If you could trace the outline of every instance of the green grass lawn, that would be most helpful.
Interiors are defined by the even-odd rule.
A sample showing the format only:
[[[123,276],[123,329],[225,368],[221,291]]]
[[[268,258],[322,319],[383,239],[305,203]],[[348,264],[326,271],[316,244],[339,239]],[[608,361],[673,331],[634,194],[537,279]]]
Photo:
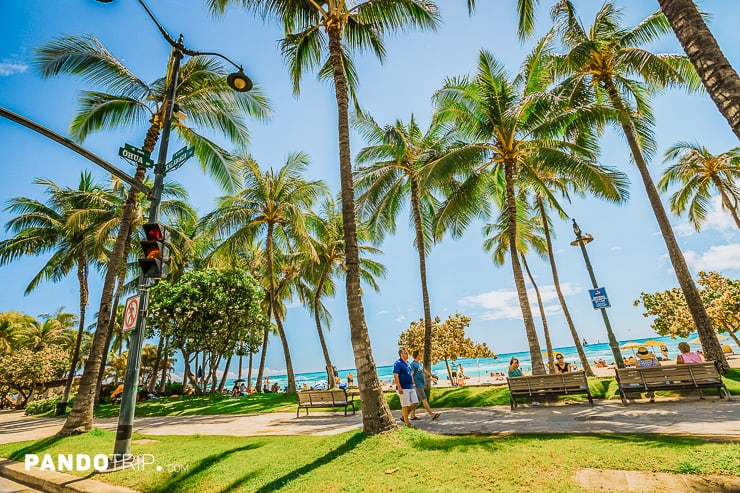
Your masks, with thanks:
[[[196,492],[200,493],[237,492],[432,491],[436,492],[513,491],[583,492],[572,478],[577,468],[621,469],[678,473],[740,475],[740,444],[709,443],[701,438],[620,435],[598,436],[571,435],[498,437],[434,435],[420,430],[403,429],[371,437],[355,431],[329,437],[305,436],[240,438],[219,436],[134,436],[132,454],[151,454],[156,462],[142,470],[128,470],[105,474],[93,474],[92,478],[150,493]],[[83,435],[30,442],[0,445],[0,456],[22,461],[26,453],[45,454],[110,454],[115,434],[97,429]],[[143,437],[153,441],[138,443]]]
[[[286,411],[295,411],[298,401],[295,395],[267,393],[235,398],[223,395],[185,396],[138,402],[136,406],[136,416],[208,415],[223,414],[247,414]],[[476,386],[433,388],[431,392],[430,403],[434,408],[471,407],[501,405],[509,405],[509,394],[507,385]],[[615,378],[589,378],[589,388],[594,399],[620,399]],[[727,386],[732,394],[740,396],[740,369],[731,369],[724,378]],[[102,404],[95,411],[95,417],[117,417],[120,409],[118,405]],[[384,395],[392,409],[401,409],[397,394],[390,392]],[[585,394],[552,399],[587,400]],[[658,397],[677,395],[676,392],[662,391],[657,393]],[[49,411],[39,415],[49,417],[54,414],[53,406]],[[716,394],[715,390],[709,389],[704,393],[711,396]],[[356,399],[356,408],[360,409],[361,403]]]

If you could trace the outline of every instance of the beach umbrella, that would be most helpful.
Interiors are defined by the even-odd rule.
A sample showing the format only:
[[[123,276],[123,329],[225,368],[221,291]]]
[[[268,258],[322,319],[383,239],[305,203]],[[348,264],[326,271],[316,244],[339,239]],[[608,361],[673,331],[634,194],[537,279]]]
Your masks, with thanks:
[[[661,345],[665,343],[659,341],[653,340],[649,340],[640,344],[640,345],[649,346],[659,346]]]
[[[639,348],[642,344],[635,342],[628,342],[621,346],[620,345],[620,349],[632,349]]]

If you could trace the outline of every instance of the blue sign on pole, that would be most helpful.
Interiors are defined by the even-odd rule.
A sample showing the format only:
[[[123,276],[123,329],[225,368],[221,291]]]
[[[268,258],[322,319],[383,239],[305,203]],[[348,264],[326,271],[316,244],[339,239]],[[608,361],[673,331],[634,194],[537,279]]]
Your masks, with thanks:
[[[589,293],[594,309],[600,309],[607,308],[611,306],[604,287],[594,289],[590,289]]]

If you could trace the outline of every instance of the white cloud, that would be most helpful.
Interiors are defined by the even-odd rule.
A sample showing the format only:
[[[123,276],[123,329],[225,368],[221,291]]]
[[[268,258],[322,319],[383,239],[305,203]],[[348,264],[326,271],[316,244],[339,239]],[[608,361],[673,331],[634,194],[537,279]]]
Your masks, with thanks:
[[[407,319],[406,318],[404,315],[400,314],[394,318],[394,321],[398,323],[402,322]]]
[[[721,197],[718,195],[711,198],[711,204],[706,219],[702,224],[702,231],[709,230],[717,231],[723,233],[727,233],[731,235],[737,233],[737,226],[729,213],[721,207]],[[677,235],[682,237],[689,236],[696,234],[695,228],[687,220],[673,227]]]
[[[459,300],[458,303],[464,306],[482,308],[482,312],[475,315],[484,320],[509,319],[522,319],[521,311],[516,290],[509,290],[497,290],[466,297]],[[560,313],[561,309],[554,285],[545,285],[539,287],[546,314]],[[529,298],[533,315],[539,317],[536,294],[534,289],[528,289],[527,293]],[[583,290],[568,283],[561,283],[561,289],[565,297]]]
[[[733,269],[740,270],[740,243],[736,243],[727,245],[711,246],[707,252],[699,253],[690,250],[684,253],[687,263],[693,272],[704,271],[719,271]]]
[[[0,76],[10,76],[15,74],[24,73],[28,69],[28,65],[19,62],[15,62],[3,60],[4,61],[0,61]]]

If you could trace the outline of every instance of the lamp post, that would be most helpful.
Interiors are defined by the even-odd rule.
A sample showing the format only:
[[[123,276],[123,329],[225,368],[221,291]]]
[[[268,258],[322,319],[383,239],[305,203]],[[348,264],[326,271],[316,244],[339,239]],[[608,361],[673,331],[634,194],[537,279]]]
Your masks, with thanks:
[[[245,74],[242,67],[224,55],[213,52],[201,52],[188,49],[184,46],[182,34],[176,42],[157,20],[143,0],[137,0],[155,24],[166,41],[171,45],[172,49],[168,65],[170,69],[167,78],[168,85],[165,98],[165,114],[161,132],[157,162],[154,171],[154,186],[150,198],[149,223],[157,223],[164,180],[167,170],[167,157],[171,128],[171,120],[173,116],[180,65],[183,56],[207,55],[220,57],[239,70],[227,77],[227,85],[237,92],[246,92],[252,89],[253,83]],[[141,355],[145,329],[150,289],[154,281],[144,276],[142,271],[139,288],[140,300],[138,317],[129,342],[127,364],[124,379],[124,387],[114,449],[114,462],[126,461],[130,456],[130,448],[141,361]],[[97,0],[103,3],[109,3],[114,0]]]
[[[599,289],[585,246],[593,240],[592,234],[583,234],[574,218],[573,220],[573,228],[576,239],[570,243],[573,246],[579,246],[583,255],[588,273],[594,289]],[[615,365],[619,368],[624,368],[624,363],[619,346],[619,344],[613,332],[605,307],[600,308],[607,332],[609,344],[615,359]]]

